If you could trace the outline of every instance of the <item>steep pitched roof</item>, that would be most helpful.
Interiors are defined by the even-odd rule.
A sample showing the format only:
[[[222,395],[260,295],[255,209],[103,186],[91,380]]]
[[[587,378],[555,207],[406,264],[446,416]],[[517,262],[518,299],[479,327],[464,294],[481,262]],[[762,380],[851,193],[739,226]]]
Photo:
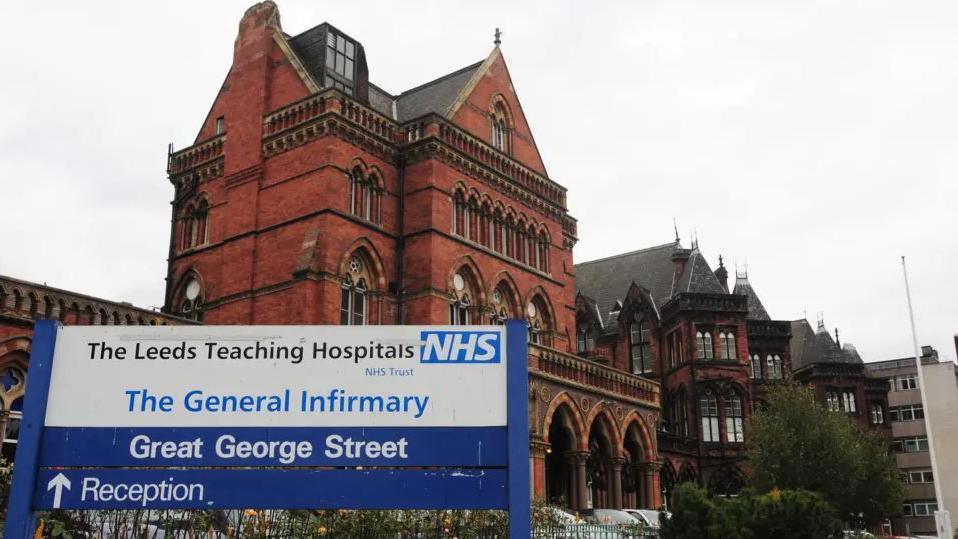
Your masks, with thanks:
[[[594,300],[607,327],[611,321],[610,312],[614,304],[625,297],[632,283],[648,290],[657,307],[661,307],[679,292],[692,292],[726,294],[705,259],[697,249],[691,249],[683,273],[676,278],[672,258],[673,253],[683,248],[677,241],[597,260],[580,263],[575,266],[577,290],[583,295]]]
[[[852,345],[846,344],[844,350],[837,344],[822,324],[816,332],[806,319],[802,319],[791,322],[792,336],[790,343],[790,352],[793,369],[797,370],[806,366],[819,363],[862,363],[862,359]]]
[[[748,319],[755,320],[770,320],[771,318],[753,288],[749,282],[746,274],[737,274],[735,285],[732,292],[734,294],[747,296]]]
[[[397,107],[397,120],[401,122],[432,112],[445,116],[462,91],[470,82],[485,61],[481,61],[404,92],[398,96],[396,101]]]
[[[486,60],[468,66],[411,89],[394,96],[370,82],[368,94],[369,105],[379,113],[401,122],[432,112],[445,116],[462,91],[471,81]],[[284,36],[290,47],[313,79],[322,85],[324,80],[324,63],[327,31],[333,26],[323,23],[294,36]],[[339,30],[334,28],[335,32],[346,36]]]

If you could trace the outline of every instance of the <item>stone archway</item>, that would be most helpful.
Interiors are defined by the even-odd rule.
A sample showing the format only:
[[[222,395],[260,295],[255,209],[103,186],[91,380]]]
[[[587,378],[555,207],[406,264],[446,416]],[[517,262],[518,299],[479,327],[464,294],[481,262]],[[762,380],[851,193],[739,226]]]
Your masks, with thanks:
[[[621,494],[621,459],[614,424],[606,414],[601,413],[596,415],[590,426],[589,433],[586,465],[589,502],[587,506],[594,508],[621,508],[622,503]]]
[[[578,427],[581,423],[573,409],[569,403],[561,403],[552,411],[551,420],[548,424],[547,438],[548,446],[545,457],[545,498],[548,503],[574,509],[581,508],[579,490],[578,463],[581,457],[579,447],[582,434]]]
[[[623,441],[622,489],[622,506],[628,508],[640,508],[655,509],[661,505],[655,473],[656,473],[654,462],[649,460],[649,452],[647,446],[647,437],[637,421],[631,421],[624,432]]]

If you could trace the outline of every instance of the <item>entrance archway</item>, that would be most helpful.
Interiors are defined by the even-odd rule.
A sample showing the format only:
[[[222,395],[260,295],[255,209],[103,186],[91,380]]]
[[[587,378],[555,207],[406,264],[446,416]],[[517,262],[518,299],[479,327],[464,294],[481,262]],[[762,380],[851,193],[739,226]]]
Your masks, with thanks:
[[[546,450],[545,463],[546,499],[550,504],[575,509],[579,508],[576,485],[576,475],[578,440],[575,425],[574,414],[567,404],[562,404],[554,410],[549,428],[548,437],[549,448]]]
[[[588,453],[586,464],[589,501],[588,507],[599,508],[617,508],[621,503],[621,489],[620,476],[621,472],[617,460],[618,454],[615,436],[612,425],[604,414],[600,414],[595,417],[589,432]]]

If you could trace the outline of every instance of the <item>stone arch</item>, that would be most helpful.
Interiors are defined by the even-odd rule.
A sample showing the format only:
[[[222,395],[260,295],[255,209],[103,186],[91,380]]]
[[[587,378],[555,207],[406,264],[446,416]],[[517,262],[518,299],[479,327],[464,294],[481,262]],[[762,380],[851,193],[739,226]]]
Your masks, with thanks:
[[[522,308],[525,308],[529,303],[534,301],[538,295],[541,300],[543,305],[546,309],[547,318],[552,330],[556,332],[556,326],[557,320],[551,299],[546,291],[541,285],[537,285],[528,291],[523,299]]]
[[[487,304],[486,290],[487,286],[480,270],[474,259],[469,255],[461,255],[452,262],[446,276],[446,286],[447,290],[454,290],[454,278],[456,274],[464,270],[466,271],[465,277],[473,279],[472,286],[477,296],[474,305],[483,306]]]
[[[496,304],[495,295],[500,288],[505,292],[504,297],[499,303],[505,305],[512,317],[521,318],[523,315],[521,304],[521,297],[516,284],[510,273],[505,270],[500,270],[492,279],[489,294],[490,301],[489,302],[490,309],[494,318],[498,317],[499,313],[495,313]]]
[[[489,110],[491,115],[501,114],[506,122],[507,127],[510,129],[515,129],[514,117],[511,106],[508,101],[502,93],[497,93],[490,98]]]
[[[646,421],[639,412],[635,410],[631,410],[622,422],[620,427],[623,434],[623,439],[629,436],[630,428],[635,426],[635,431],[639,437],[640,444],[644,451],[643,462],[654,462],[656,459],[656,447],[655,442],[648,425]]]
[[[556,412],[558,408],[564,405],[568,407],[571,417],[574,422],[575,431],[580,439],[586,431],[584,421],[577,405],[572,397],[567,392],[563,391],[554,396],[549,405],[546,411],[543,424],[543,432],[548,433]],[[581,444],[579,449],[582,449]]]
[[[11,361],[25,370],[28,365],[28,359],[32,343],[32,337],[25,335],[15,336],[0,340],[0,367],[6,362]],[[7,357],[18,352],[22,353],[15,356]]]
[[[611,437],[611,442],[613,445],[613,456],[617,457],[621,456],[621,449],[623,445],[623,437],[619,427],[619,424],[609,404],[604,402],[600,402],[593,406],[586,419],[586,424],[589,425],[589,433],[594,429],[598,421],[602,421],[610,431],[608,433]]]
[[[190,266],[187,270],[182,273],[177,282],[172,295],[171,310],[179,316],[197,320],[202,320],[203,307],[210,294],[202,275],[195,266]],[[200,290],[197,297],[190,299],[186,297],[187,289],[188,285],[194,281],[198,283]]]
[[[349,262],[353,256],[358,256],[368,264],[375,280],[377,290],[382,291],[386,289],[386,274],[380,253],[373,243],[363,236],[362,238],[355,239],[344,252],[338,265],[339,275],[347,275],[349,271]]]

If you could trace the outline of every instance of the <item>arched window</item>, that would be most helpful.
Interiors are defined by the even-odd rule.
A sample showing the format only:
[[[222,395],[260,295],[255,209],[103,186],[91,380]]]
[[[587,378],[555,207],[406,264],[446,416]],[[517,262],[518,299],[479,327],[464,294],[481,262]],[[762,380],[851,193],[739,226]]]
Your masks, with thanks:
[[[462,191],[457,190],[454,196],[453,227],[453,232],[457,235],[465,237],[467,220],[466,212],[467,212],[465,197]]]
[[[650,373],[652,369],[651,344],[651,330],[649,322],[639,313],[635,313],[629,327],[630,345],[630,353],[633,373],[638,374]]]
[[[202,321],[203,313],[203,306],[202,302],[203,298],[202,288],[200,283],[195,277],[189,277],[189,279],[182,288],[181,297],[179,304],[179,313],[182,317],[198,321]]]
[[[515,251],[515,223],[511,214],[506,219],[506,223],[503,229],[503,242],[505,246],[505,253],[507,257],[516,258]]]
[[[768,366],[768,379],[783,379],[782,361],[780,355],[768,355],[766,359]]]
[[[539,270],[545,273],[549,273],[549,241],[545,231],[540,231],[537,244],[538,254],[538,262],[537,266]]]
[[[760,356],[756,354],[751,357],[750,362],[750,373],[752,379],[762,379],[762,364]]]
[[[735,391],[730,389],[723,397],[723,401],[726,425],[726,438],[728,443],[739,443],[744,442],[743,421],[743,407],[741,398]]]
[[[856,400],[854,392],[850,390],[843,391],[843,403],[844,409],[847,413],[852,414],[857,413]]]
[[[718,406],[717,398],[711,389],[706,389],[699,400],[700,415],[702,426],[702,440],[705,442],[720,442],[720,436]]]
[[[453,284],[452,299],[449,305],[449,323],[453,325],[469,325],[473,323],[472,319],[473,299],[476,296],[473,281],[467,271],[461,270],[454,275],[453,280]]]
[[[686,437],[689,436],[687,399],[684,390],[680,390],[675,399],[676,433]]]
[[[594,337],[592,329],[589,323],[583,319],[577,324],[577,352],[581,355],[586,355],[594,350]]]
[[[494,325],[503,325],[507,319],[514,317],[512,310],[511,293],[507,285],[503,283],[496,287],[492,292],[490,306],[491,310],[490,317],[490,323]]]
[[[503,253],[505,244],[504,236],[505,232],[504,222],[502,212],[501,210],[497,208],[494,213],[492,226],[491,239],[492,247],[496,252]]]
[[[377,223],[381,223],[381,202],[383,189],[375,174],[365,174],[358,166],[352,172],[347,174],[348,190],[348,205],[350,213],[365,220]]]
[[[8,463],[13,462],[15,457],[19,434],[20,425],[22,418],[23,396],[17,398],[11,403],[8,416],[4,425],[3,441],[2,446],[2,456],[6,459]]]
[[[205,199],[201,199],[198,203],[188,205],[180,220],[180,228],[179,249],[187,249],[199,246],[207,243],[209,234],[208,228],[209,214],[209,204]]]
[[[841,410],[841,405],[839,399],[838,393],[833,391],[827,391],[826,394],[826,408],[830,411],[837,412]]]
[[[735,341],[735,337],[733,333],[729,331],[723,331],[719,333],[720,359],[725,360],[735,360],[737,356]]]
[[[483,203],[479,211],[479,227],[478,240],[481,245],[491,248],[491,239],[493,238],[491,212],[488,203]]]
[[[507,113],[504,106],[500,103],[496,103],[491,116],[492,146],[501,151],[509,153],[510,138]]]
[[[698,359],[710,360],[713,359],[713,345],[711,333],[707,331],[703,333],[700,331],[696,333],[697,355]]]
[[[370,277],[366,263],[358,256],[354,256],[348,261],[347,273],[341,281],[341,310],[340,321],[341,325],[366,325],[368,321],[368,296]]]
[[[551,338],[553,327],[551,312],[545,299],[537,293],[526,306],[526,319],[529,326],[529,341],[535,344],[543,345],[547,346],[551,344]]]

